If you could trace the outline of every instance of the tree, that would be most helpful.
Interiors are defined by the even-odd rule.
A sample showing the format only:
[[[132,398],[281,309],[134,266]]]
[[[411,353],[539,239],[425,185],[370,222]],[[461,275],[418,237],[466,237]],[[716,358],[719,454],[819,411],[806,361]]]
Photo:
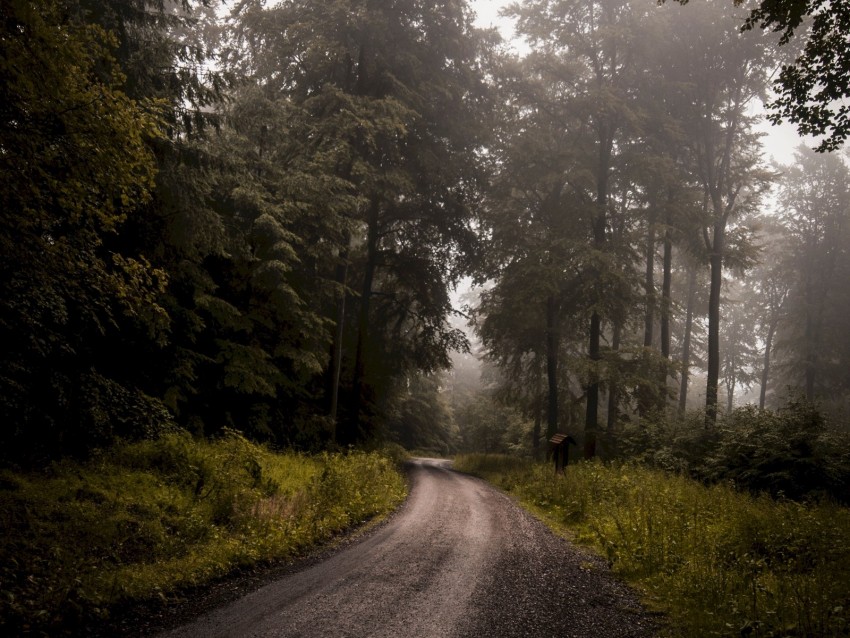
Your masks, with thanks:
[[[729,251],[727,233],[731,222],[743,212],[756,206],[770,176],[760,165],[758,138],[752,131],[753,119],[748,113],[748,105],[764,93],[770,60],[763,42],[755,37],[741,35],[735,27],[735,18],[720,15],[711,1],[681,9],[674,15],[668,73],[679,88],[676,103],[680,118],[687,130],[690,165],[704,192],[704,212],[702,233],[711,269],[708,327],[708,361],[706,403],[706,426],[716,421],[718,384],[720,372],[720,349],[721,291],[724,263]]]
[[[440,375],[417,375],[408,380],[405,388],[394,399],[395,408],[389,418],[388,428],[390,437],[409,450],[416,450],[442,456],[447,456],[455,451],[460,435],[449,408],[442,394]]]
[[[528,424],[514,408],[501,404],[485,392],[480,394],[454,414],[461,436],[460,450],[464,452],[503,453],[525,453],[528,448]]]
[[[166,136],[150,145],[159,166],[153,197],[108,246],[144,254],[169,275],[169,284],[156,299],[172,318],[166,337],[153,343],[141,330],[124,325],[100,356],[110,373],[162,399],[179,423],[198,433],[215,434],[222,426],[239,427],[254,437],[292,444],[293,395],[308,395],[309,373],[320,367],[315,349],[327,331],[317,313],[306,305],[305,287],[294,264],[310,263],[309,251],[295,251],[301,236],[293,234],[293,211],[305,207],[306,194],[320,178],[295,184],[307,159],[287,164],[292,179],[277,182],[271,194],[265,187],[281,173],[269,169],[261,133],[252,128],[252,117],[263,108],[246,109],[246,92],[233,95],[233,110],[222,109],[223,74],[209,72],[211,37],[216,32],[215,2],[161,2],[150,0],[92,2],[80,0],[76,11],[82,19],[94,21],[116,34],[118,59],[126,76],[124,87],[131,97],[154,96],[165,105]],[[225,117],[229,119],[220,136],[210,136],[212,122],[221,129]],[[337,192],[337,184],[323,183],[330,197]],[[280,128],[265,137],[277,142],[282,136]],[[126,360],[146,361],[144,365],[126,366]],[[288,116],[276,113],[275,126]]]
[[[582,285],[579,262],[585,231],[586,196],[570,182],[575,178],[579,159],[573,147],[575,116],[568,103],[573,77],[568,67],[553,65],[547,56],[530,55],[525,61],[503,56],[495,73],[502,108],[492,153],[493,180],[484,203],[484,232],[489,236],[480,279],[494,281],[493,287],[483,293],[477,312],[478,330],[489,357],[501,367],[508,395],[525,394],[521,403],[527,414],[543,414],[545,398],[546,431],[552,435],[559,429],[563,384],[569,373],[565,355],[573,336],[567,320],[576,314]],[[510,392],[510,388],[526,387],[525,393]],[[542,389],[544,373],[546,392]]]
[[[628,131],[636,126],[637,115],[630,106],[630,94],[638,69],[631,48],[637,27],[647,14],[631,3],[618,0],[604,0],[599,2],[542,0],[522,6],[513,4],[509,10],[518,18],[517,31],[532,43],[540,46],[550,64],[569,69],[574,79],[572,89],[567,98],[580,120],[578,143],[583,151],[581,161],[586,177],[582,189],[586,198],[592,248],[588,277],[603,282],[617,272],[609,253],[616,254],[610,243],[612,173]],[[588,340],[589,373],[586,387],[585,456],[594,456],[599,409],[600,375],[602,365],[601,339],[608,286],[604,284],[595,288],[599,295],[591,304]]]
[[[801,388],[810,402],[817,398],[846,396],[848,388],[842,357],[849,347],[846,332],[847,290],[843,284],[848,270],[848,216],[850,209],[850,172],[840,157],[832,155],[819,155],[801,146],[795,155],[795,165],[783,167],[783,178],[780,192],[781,216],[786,229],[788,245],[788,269],[795,274],[787,302],[787,319],[784,330],[777,335],[777,347],[785,351],[788,385]]]
[[[759,409],[765,409],[772,369],[771,365],[777,332],[787,310],[787,302],[794,278],[789,265],[787,240],[781,226],[767,228],[762,241],[769,246],[763,253],[761,262],[754,270],[750,279],[750,288],[757,305],[756,329],[758,338],[763,344],[763,351],[760,382]]]
[[[804,30],[802,51],[791,64],[784,64],[774,84],[777,95],[767,106],[773,111],[767,117],[776,124],[785,119],[796,124],[801,135],[824,136],[816,150],[823,151],[836,150],[845,142],[850,131],[850,110],[845,103],[850,96],[850,49],[847,35],[850,31],[850,7],[847,3],[824,0],[762,0],[751,12],[743,26],[743,30],[766,29],[781,33],[780,44],[786,45],[794,40],[796,32]],[[741,4],[744,0],[736,0],[736,4]]]
[[[784,54],[795,57],[793,63],[782,63],[780,72],[774,82],[775,98],[768,103],[770,121],[777,125],[784,119],[796,124],[801,135],[824,136],[816,150],[823,152],[836,150],[843,144],[850,132],[850,113],[845,104],[848,97],[848,78],[850,74],[850,51],[847,45],[847,34],[850,30],[850,8],[845,3],[826,0],[760,0],[743,22],[741,31],[760,29],[780,33],[779,45],[795,44],[794,49]],[[747,4],[746,0],[734,0],[735,7]],[[688,4],[689,0],[677,0],[681,4]]]
[[[640,82],[641,107],[644,113],[641,139],[636,145],[641,154],[636,159],[639,186],[646,208],[642,216],[646,226],[645,269],[646,309],[644,319],[644,348],[654,348],[660,355],[657,379],[649,379],[650,386],[641,391],[656,399],[639,398],[639,412],[664,409],[668,393],[668,380],[673,371],[670,360],[676,305],[673,292],[674,266],[684,262],[696,278],[697,264],[705,252],[699,220],[704,193],[699,181],[690,169],[688,146],[688,129],[678,97],[681,87],[680,78],[669,74],[670,52],[656,43],[668,41],[674,15],[662,7],[647,28],[645,40],[654,44],[645,44],[643,52],[647,71]],[[687,317],[684,331],[685,353],[690,357],[690,331],[695,307],[696,279],[692,286],[681,292]],[[687,393],[687,374],[682,379],[683,398]],[[660,289],[655,282],[660,274]]]
[[[322,129],[335,140],[333,176],[350,182],[361,202],[344,213],[350,230],[337,240],[339,260],[351,266],[338,272],[358,281],[349,285],[360,294],[351,298],[356,320],[349,324],[355,335],[353,339],[347,425],[338,432],[341,443],[371,435],[379,405],[395,379],[413,370],[432,371],[448,365],[448,350],[465,345],[464,336],[448,324],[449,288],[465,272],[476,242],[470,207],[475,198],[479,181],[476,153],[486,130],[480,113],[486,110],[486,93],[479,64],[481,37],[472,30],[469,10],[457,0],[424,4],[408,0],[387,5],[357,0],[342,2],[307,2],[292,0],[266,9],[259,3],[245,3],[237,8],[233,47],[226,57],[242,72],[254,76],[270,98],[297,106],[316,120],[329,123]],[[338,323],[348,320],[337,311]]]
[[[694,357],[696,339],[695,334],[699,325],[695,318],[698,295],[701,288],[699,280],[700,268],[696,265],[691,263],[686,267],[687,279],[687,292],[685,296],[685,319],[682,328],[682,334],[680,364],[680,380],[678,400],[678,410],[681,415],[687,409],[690,372]]]
[[[304,447],[323,446],[330,435],[327,425],[311,413],[319,408],[321,390],[316,381],[324,370],[332,331],[331,306],[338,289],[331,278],[341,242],[349,226],[343,215],[360,201],[349,182],[335,176],[334,140],[326,131],[327,120],[314,121],[303,109],[267,97],[259,88],[245,86],[222,111],[220,133],[191,146],[203,160],[204,187],[194,192],[191,203],[176,197],[189,226],[184,238],[172,238],[174,282],[172,303],[179,321],[165,393],[171,407],[185,419],[204,422],[208,433],[225,424],[246,430],[251,436]],[[190,174],[185,183],[200,185]],[[206,219],[204,227],[194,225]]]
[[[105,336],[124,320],[137,321],[160,336],[168,319],[156,300],[167,278],[140,254],[108,248],[124,221],[150,198],[156,167],[148,142],[161,135],[162,104],[151,100],[131,100],[122,89],[123,76],[113,57],[116,39],[98,26],[69,19],[60,2],[11,2],[2,4],[0,31],[4,62],[0,67],[4,96],[0,119],[0,172],[4,185],[0,199],[3,220],[0,244],[0,337],[5,345],[0,367],[0,393],[6,427],[2,435],[6,452],[32,454],[79,450],[110,439],[120,420],[102,419],[84,386],[94,384],[106,393],[145,403],[149,398],[102,375],[96,367]],[[148,410],[151,424],[164,417],[160,406]],[[125,414],[127,429],[143,425]]]
[[[746,289],[739,285],[734,287],[727,285],[727,294],[725,320],[720,330],[721,375],[725,383],[727,396],[726,413],[731,413],[734,407],[736,392],[740,389],[748,389],[759,379],[755,329],[757,319],[753,315],[753,310],[742,298],[746,293]]]

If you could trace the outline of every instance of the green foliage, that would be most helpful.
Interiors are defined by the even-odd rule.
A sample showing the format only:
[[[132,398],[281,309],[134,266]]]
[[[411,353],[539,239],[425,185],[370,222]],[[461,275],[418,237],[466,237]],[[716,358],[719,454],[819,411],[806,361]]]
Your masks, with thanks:
[[[183,588],[208,582],[240,567],[294,556],[338,533],[391,510],[405,497],[405,482],[389,460],[377,453],[327,454],[315,457],[275,453],[251,443],[231,430],[215,441],[202,443],[184,434],[169,434],[157,439],[120,445],[81,464],[69,461],[55,462],[43,473],[17,473],[4,469],[0,474],[0,532],[5,540],[0,550],[0,631],[10,636],[21,632],[78,633],[88,623],[101,623],[121,604],[136,600],[170,597]]]
[[[157,167],[149,143],[162,136],[163,103],[150,99],[131,100],[122,90],[124,75],[112,55],[119,42],[98,25],[69,20],[62,2],[31,3],[15,0],[0,8],[0,39],[3,51],[0,76],[5,95],[0,134],[0,178],[4,184],[0,196],[0,339],[5,345],[0,361],[0,415],[5,423],[0,436],[5,455],[27,456],[85,449],[101,440],[76,419],[91,408],[109,410],[109,405],[85,406],[85,379],[106,376],[123,387],[116,392],[140,395],[135,386],[104,370],[97,352],[120,325],[132,326],[156,340],[167,327],[168,317],[157,301],[168,277],[139,254],[112,245],[123,223],[150,199]]]
[[[452,414],[441,393],[442,377],[435,375],[418,375],[408,380],[407,386],[393,400],[394,408],[391,413],[387,425],[390,437],[409,450],[416,450],[424,455],[447,456],[455,450],[458,442],[458,434],[457,427],[453,421]]]
[[[771,110],[769,118],[774,124],[786,120],[796,124],[801,135],[824,136],[816,150],[821,152],[833,151],[841,147],[850,132],[850,118],[842,103],[848,98],[847,79],[850,74],[850,59],[844,37],[850,27],[850,11],[845,4],[813,0],[802,2],[795,0],[762,0],[751,12],[744,25],[745,30],[758,28],[782,33],[780,43],[785,45],[794,40],[795,32],[803,31],[803,44],[792,54],[796,56],[792,64],[783,64],[774,86],[777,95],[768,106]],[[805,18],[807,25],[801,29]]]
[[[850,615],[850,510],[830,504],[807,505],[742,494],[727,485],[704,486],[686,477],[631,464],[582,463],[568,466],[565,476],[555,476],[551,467],[493,456],[473,455],[456,458],[456,468],[483,476],[515,494],[526,505],[557,529],[568,528],[575,539],[595,547],[615,570],[640,589],[647,604],[665,613],[667,636],[779,636],[833,637],[846,636]]]
[[[345,352],[340,435],[344,440],[379,431],[387,415],[388,400],[403,379],[417,372],[431,373],[449,366],[448,351],[466,346],[464,336],[446,321],[451,309],[448,290],[465,272],[476,244],[472,218],[482,176],[476,152],[488,132],[481,113],[488,107],[480,60],[482,40],[472,27],[467,5],[452,1],[429,3],[401,2],[392,6],[353,0],[310,2],[295,0],[271,5],[244,2],[234,8],[225,54],[226,63],[255,79],[257,85],[245,93],[239,109],[249,115],[239,133],[252,139],[246,150],[256,153],[266,200],[299,220],[288,228],[296,238],[292,243],[309,276],[308,291],[318,278],[333,276],[333,295],[346,294],[344,316],[339,315],[339,299],[308,297],[306,309],[345,323],[335,350]],[[324,198],[291,198],[300,185],[323,180],[330,186],[345,184],[341,198],[329,187]],[[262,233],[274,237],[274,225],[264,216]],[[326,323],[301,331],[309,336],[330,328]],[[324,260],[310,252],[325,249]]]
[[[708,483],[731,483],[740,489],[798,500],[815,499],[824,495],[846,503],[850,486],[850,460],[846,452],[850,447],[850,435],[845,431],[833,427],[815,407],[803,401],[792,401],[779,411],[759,410],[752,406],[743,407],[723,416],[716,428],[705,429],[698,412],[678,421],[647,423],[624,429],[619,446],[621,458],[636,460],[667,471],[681,472]]]
[[[117,438],[155,438],[159,435],[177,429],[172,416],[162,402],[137,389],[129,389],[111,379],[95,373],[83,375],[81,382],[80,412],[76,416],[79,421],[79,426],[93,445],[108,446],[116,442]]]
[[[493,454],[506,453],[522,454],[530,451],[531,433],[531,425],[516,409],[496,402],[492,397],[482,393],[469,399],[466,403],[456,408],[454,416],[460,433],[458,449],[464,452],[480,452]]]
[[[843,409],[850,394],[850,380],[844,361],[850,349],[846,321],[850,307],[850,294],[843,284],[850,270],[847,247],[850,243],[848,216],[850,209],[850,170],[840,157],[815,153],[801,146],[795,154],[794,164],[783,168],[783,180],[779,195],[781,210],[780,217],[787,242],[778,255],[787,271],[786,282],[789,292],[783,315],[777,326],[777,387],[789,386],[806,394],[807,399]]]

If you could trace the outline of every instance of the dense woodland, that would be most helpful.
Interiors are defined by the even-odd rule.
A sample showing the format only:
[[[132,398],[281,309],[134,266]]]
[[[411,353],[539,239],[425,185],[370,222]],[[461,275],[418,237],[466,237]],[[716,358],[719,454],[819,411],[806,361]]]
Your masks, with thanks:
[[[0,312],[1,449],[7,463],[30,465],[180,428],[204,437],[231,428],[278,447],[313,450],[390,440],[425,450],[537,451],[546,435],[564,430],[579,438],[584,457],[675,448],[675,423],[704,433],[765,428],[812,450],[840,435],[850,394],[850,168],[840,147],[846,134],[847,47],[828,38],[842,32],[846,10],[812,3],[808,32],[798,2],[740,6],[725,0],[656,3],[652,0],[524,0],[507,8],[525,45],[519,54],[491,30],[476,29],[472,10],[463,0],[332,0],[322,1],[5,0],[0,7],[3,101],[0,123]],[[761,112],[815,135],[819,153],[802,146],[787,167],[767,163],[756,128]],[[452,293],[472,280],[478,287],[462,311],[452,308]],[[705,440],[736,458],[735,438]]]

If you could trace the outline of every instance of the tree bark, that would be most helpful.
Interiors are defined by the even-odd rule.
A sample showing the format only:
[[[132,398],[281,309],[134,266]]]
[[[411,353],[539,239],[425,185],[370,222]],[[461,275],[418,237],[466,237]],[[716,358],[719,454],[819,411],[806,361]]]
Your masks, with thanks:
[[[535,415],[532,436],[532,448],[533,458],[536,460],[540,460],[541,439],[542,419],[543,408],[542,401],[542,393],[540,390],[543,388],[538,387],[538,392],[536,392],[534,409]]]
[[[681,363],[681,378],[678,408],[681,414],[686,410],[688,389],[692,333],[694,310],[696,295],[697,272],[696,268],[692,268],[689,272],[688,297],[687,299],[686,318],[683,340],[683,345]]]
[[[712,248],[710,257],[711,275],[708,320],[708,350],[705,424],[707,428],[715,426],[717,417],[717,406],[720,365],[719,342],[720,302],[722,283],[722,268],[725,234],[725,223],[721,221],[715,221]]]
[[[613,379],[609,381],[608,405],[607,424],[607,433],[613,435],[618,417],[619,389]],[[615,321],[613,326],[612,345],[612,352],[615,357],[619,349],[621,334],[621,321]]]
[[[734,405],[734,394],[736,386],[734,381],[727,385],[727,414],[731,413],[733,409]]]
[[[606,242],[608,187],[608,176],[612,146],[612,142],[603,134],[600,144],[599,164],[597,174],[596,216],[593,223],[594,243],[595,247],[601,250]],[[584,457],[589,459],[596,455],[596,441],[598,424],[599,386],[598,372],[595,368],[591,373],[591,377],[587,386],[584,451]],[[588,355],[594,368],[600,359],[601,318],[598,312],[594,311],[591,316]]]
[[[815,392],[816,364],[816,336],[814,310],[815,304],[813,286],[810,280],[807,280],[805,293],[806,315],[804,334],[806,356],[804,373],[805,393],[806,400],[810,402],[814,402]]]
[[[672,235],[668,225],[664,235],[663,273],[662,286],[661,314],[660,319],[660,347],[662,356],[665,360],[669,360],[670,354],[670,344],[671,340],[670,327],[671,291],[672,279]],[[663,378],[666,386],[667,373],[665,368],[663,372]]]
[[[651,202],[650,215],[648,221],[649,226],[647,236],[647,241],[645,249],[645,282],[646,306],[644,328],[644,347],[650,348],[653,343],[655,299],[654,264],[656,238],[655,215],[655,203]]]
[[[596,434],[598,419],[599,384],[596,370],[592,370],[591,375],[591,380],[587,388],[584,452],[584,458],[594,458],[596,451]],[[589,353],[589,358],[594,365],[600,360],[600,327],[601,321],[598,313],[594,312],[591,317]]]
[[[335,281],[341,288],[340,298],[337,311],[337,320],[331,350],[331,379],[329,416],[333,425],[332,440],[337,441],[337,417],[342,356],[342,344],[344,332],[346,297],[345,288],[348,264],[348,252],[347,247],[340,255],[340,262],[337,266],[335,274]]]
[[[772,344],[775,332],[776,322],[771,322],[768,329],[768,333],[766,337],[765,346],[765,350],[763,362],[763,369],[762,373],[759,403],[759,409],[764,409],[765,407],[771,357]]]
[[[558,354],[560,339],[558,322],[559,308],[556,298],[550,295],[547,299],[546,316],[547,325],[546,334],[546,356],[548,391],[547,428],[547,435],[550,437],[557,432],[559,412],[558,399]]]
[[[671,336],[670,321],[672,274],[672,234],[670,229],[668,216],[666,229],[664,235],[663,262],[662,289],[660,315],[660,346],[662,361],[659,370],[659,401],[658,406],[659,410],[665,410],[670,396],[668,390],[668,384]]]
[[[816,367],[814,363],[814,354],[813,339],[812,335],[814,331],[810,324],[811,322],[807,320],[806,331],[806,340],[808,345],[807,352],[807,359],[805,365],[805,396],[807,401],[813,402],[815,395],[815,389]]]
[[[369,343],[369,323],[373,281],[378,259],[379,229],[379,203],[375,199],[370,206],[367,223],[367,256],[363,282],[361,293],[357,343],[352,388],[352,397],[351,426],[342,442],[347,444],[355,442],[363,433],[361,414],[367,369],[367,350]]]

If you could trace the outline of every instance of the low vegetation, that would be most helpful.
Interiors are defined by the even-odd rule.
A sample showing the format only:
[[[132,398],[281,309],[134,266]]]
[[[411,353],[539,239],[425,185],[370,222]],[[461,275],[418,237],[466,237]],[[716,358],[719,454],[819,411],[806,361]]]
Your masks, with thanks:
[[[84,463],[63,460],[36,474],[0,470],[0,534],[5,539],[0,549],[0,633],[11,635],[32,632],[72,632],[89,622],[102,620],[123,603],[157,597],[167,598],[184,588],[204,583],[245,566],[292,557],[346,529],[387,513],[402,501],[406,492],[404,481],[390,460],[377,453],[358,452],[309,456],[291,453],[278,454],[253,444],[234,431],[214,441],[200,442],[185,434],[171,434],[156,440],[120,445]]]
[[[555,476],[552,467],[512,457],[493,455],[465,455],[455,460],[455,468],[482,476],[517,496],[521,502],[556,528],[565,529],[579,542],[596,547],[615,571],[643,591],[648,605],[665,613],[670,636],[847,636],[850,631],[850,510],[830,502],[804,503],[741,492],[728,483],[704,484],[688,477],[633,463],[584,462],[568,466],[564,476]]]
[[[751,405],[742,407],[720,417],[716,428],[704,428],[704,414],[695,410],[683,418],[649,419],[638,425],[626,426],[616,443],[615,455],[624,460],[635,460],[657,469],[686,474],[707,484],[732,483],[739,489],[800,501],[826,498],[850,505],[850,432],[843,420],[831,419],[814,405],[804,400],[793,399],[777,410],[762,410]]]

